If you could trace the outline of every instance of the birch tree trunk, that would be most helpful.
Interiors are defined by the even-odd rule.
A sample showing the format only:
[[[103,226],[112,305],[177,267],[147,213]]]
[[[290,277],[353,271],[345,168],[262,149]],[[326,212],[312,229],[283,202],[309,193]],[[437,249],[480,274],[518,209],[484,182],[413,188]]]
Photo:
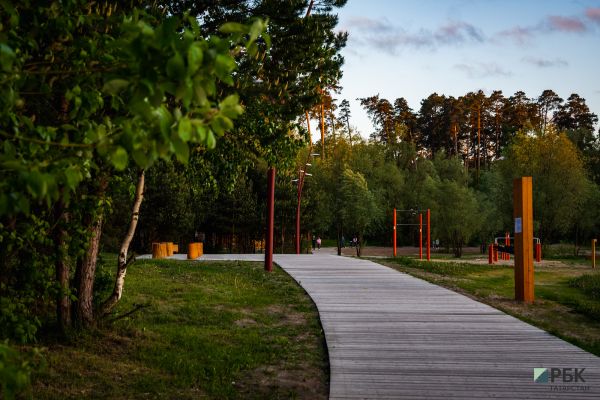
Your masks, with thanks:
[[[130,244],[134,236],[139,218],[139,212],[143,199],[145,180],[144,170],[141,170],[138,179],[134,201],[131,216],[129,228],[122,242],[118,258],[117,274],[115,280],[115,285],[112,293],[102,306],[100,312],[100,316],[106,316],[114,308],[121,298],[122,295],[127,268],[130,262],[127,257]]]

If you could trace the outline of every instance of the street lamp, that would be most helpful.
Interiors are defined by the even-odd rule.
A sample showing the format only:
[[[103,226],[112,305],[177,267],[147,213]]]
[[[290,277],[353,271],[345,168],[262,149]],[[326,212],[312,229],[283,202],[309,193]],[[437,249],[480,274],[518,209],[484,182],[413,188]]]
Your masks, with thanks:
[[[299,178],[293,181],[298,181],[297,194],[297,199],[296,222],[296,254],[300,254],[300,212],[302,191],[304,183],[305,176],[312,176],[312,174],[308,173],[303,169],[302,169],[313,165],[309,162],[311,157],[318,156],[320,155],[317,153],[312,153],[309,151],[306,162],[305,161],[304,166],[299,169]]]

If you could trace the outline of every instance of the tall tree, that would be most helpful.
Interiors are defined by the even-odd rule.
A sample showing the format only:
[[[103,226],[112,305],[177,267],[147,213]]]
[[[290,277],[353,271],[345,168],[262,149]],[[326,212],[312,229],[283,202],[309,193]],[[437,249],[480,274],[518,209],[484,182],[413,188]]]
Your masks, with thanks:
[[[392,144],[396,142],[396,123],[392,104],[386,99],[381,99],[378,95],[358,99],[375,126],[377,130],[370,135],[372,139],[385,143]]]
[[[539,129],[542,133],[546,131],[547,124],[553,120],[550,114],[557,110],[563,101],[553,90],[547,89],[542,92],[542,93],[537,100],[540,116],[540,125]]]
[[[340,110],[339,116],[340,120],[344,123],[347,130],[348,137],[350,145],[352,146],[352,135],[350,125],[350,119],[351,115],[350,104],[348,100],[344,98],[340,104],[339,110]]]
[[[585,99],[574,93],[570,95],[566,102],[558,107],[554,114],[554,121],[559,130],[585,130],[593,133],[594,129],[594,125],[598,122],[598,118],[596,114],[592,113],[586,103]]]

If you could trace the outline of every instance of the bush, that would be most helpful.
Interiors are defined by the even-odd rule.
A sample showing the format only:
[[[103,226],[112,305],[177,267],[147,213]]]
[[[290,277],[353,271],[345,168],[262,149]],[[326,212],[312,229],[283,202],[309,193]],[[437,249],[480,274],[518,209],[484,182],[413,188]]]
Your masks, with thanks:
[[[45,363],[40,349],[34,348],[25,353],[21,353],[8,345],[8,340],[0,344],[0,393],[3,399],[9,400],[26,391],[30,388],[32,372],[42,369]]]

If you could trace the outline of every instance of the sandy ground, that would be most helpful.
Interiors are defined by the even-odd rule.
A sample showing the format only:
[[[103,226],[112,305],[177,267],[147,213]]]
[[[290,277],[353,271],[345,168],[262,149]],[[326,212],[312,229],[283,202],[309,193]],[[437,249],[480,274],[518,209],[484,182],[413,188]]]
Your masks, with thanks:
[[[467,256],[459,259],[451,257],[446,253],[439,253],[432,251],[431,256],[435,261],[444,262],[458,262],[481,265],[488,264],[488,254],[481,254],[478,247],[468,247],[463,249],[463,255]],[[392,257],[392,247],[375,247],[367,247],[362,249],[362,257]],[[535,266],[550,267],[572,267],[580,266],[585,267],[590,265],[582,264],[567,263],[556,260],[543,260],[540,262],[534,262]],[[411,256],[418,258],[419,251],[418,247],[397,247],[397,256]],[[342,255],[347,256],[356,256],[356,252],[355,248],[346,247],[342,249]],[[514,266],[514,260],[511,255],[511,259],[507,261],[500,260],[493,265],[505,265]],[[323,248],[319,251],[324,251],[332,254],[336,254],[336,248]],[[425,259],[425,250],[423,250],[423,256]]]

